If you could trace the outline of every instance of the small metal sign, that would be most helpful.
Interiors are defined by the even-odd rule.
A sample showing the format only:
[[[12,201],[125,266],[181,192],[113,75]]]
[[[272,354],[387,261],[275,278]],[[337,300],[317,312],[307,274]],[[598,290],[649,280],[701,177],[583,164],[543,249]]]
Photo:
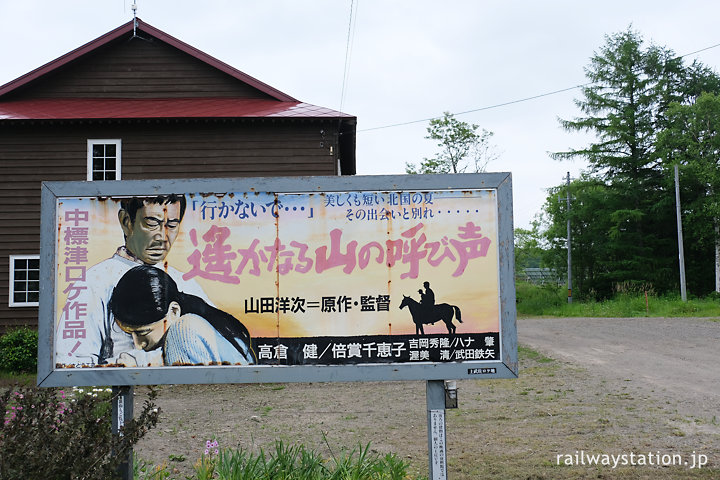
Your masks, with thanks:
[[[471,375],[492,375],[497,373],[496,369],[492,367],[477,367],[475,368],[469,368],[468,370],[468,374]]]
[[[447,476],[446,453],[446,442],[445,413],[445,409],[434,409],[430,411],[430,423],[431,429],[430,436],[431,442],[430,459],[432,475],[432,480],[446,480]]]

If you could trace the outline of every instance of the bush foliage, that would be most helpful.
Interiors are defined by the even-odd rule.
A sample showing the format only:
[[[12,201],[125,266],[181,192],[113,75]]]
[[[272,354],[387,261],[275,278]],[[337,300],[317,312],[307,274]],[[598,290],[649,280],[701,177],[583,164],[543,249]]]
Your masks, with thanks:
[[[22,327],[10,331],[0,337],[0,369],[12,373],[29,373],[37,370],[38,339],[38,335],[37,331],[28,327]]]
[[[113,435],[111,431],[111,395],[92,393],[88,395],[79,390],[73,394],[67,396],[64,391],[50,388],[23,388],[8,389],[0,395],[0,410],[5,414],[0,429],[0,479],[37,479],[100,480],[117,478],[119,465],[127,458],[131,449],[158,421],[159,411],[153,403],[157,393],[152,390],[139,416],[127,423],[121,430],[121,435]]]

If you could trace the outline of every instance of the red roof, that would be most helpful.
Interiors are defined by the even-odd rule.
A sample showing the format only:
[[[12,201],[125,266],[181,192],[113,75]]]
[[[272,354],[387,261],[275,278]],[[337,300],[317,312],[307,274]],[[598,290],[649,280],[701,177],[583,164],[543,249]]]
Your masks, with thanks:
[[[238,98],[157,98],[130,99],[108,98],[39,98],[27,100],[2,100],[4,96],[41,78],[79,58],[119,38],[133,34],[135,24],[131,21],[62,56],[0,87],[0,120],[121,119],[166,118],[224,118],[247,117],[293,117],[297,118],[338,117],[355,118],[337,111],[300,102],[294,98],[177,39],[138,19],[137,30],[156,38],[188,54],[268,95],[270,99]]]
[[[17,120],[106,119],[171,118],[224,118],[247,117],[285,117],[306,118],[329,117],[333,118],[344,117],[352,118],[352,116],[330,109],[296,101],[284,101],[257,99],[225,98],[153,99],[118,99],[76,98],[74,99],[38,99],[0,102],[0,120]]]

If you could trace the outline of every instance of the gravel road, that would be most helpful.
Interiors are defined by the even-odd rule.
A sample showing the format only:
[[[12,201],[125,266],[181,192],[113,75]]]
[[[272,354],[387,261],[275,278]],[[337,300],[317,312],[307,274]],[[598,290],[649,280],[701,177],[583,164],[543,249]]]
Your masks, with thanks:
[[[711,319],[701,318],[534,318],[518,320],[518,341],[552,357],[580,365],[609,378],[631,381],[634,386],[659,397],[677,402],[679,409],[690,415],[697,415],[714,411],[720,415],[720,321],[716,318]]]

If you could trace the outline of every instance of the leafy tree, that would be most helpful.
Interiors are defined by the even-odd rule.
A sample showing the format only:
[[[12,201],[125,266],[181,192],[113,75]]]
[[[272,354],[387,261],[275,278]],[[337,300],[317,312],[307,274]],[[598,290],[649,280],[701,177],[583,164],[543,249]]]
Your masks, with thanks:
[[[689,104],[701,91],[718,88],[718,77],[698,62],[688,66],[669,49],[653,45],[644,47],[641,35],[630,29],[606,37],[604,46],[594,54],[585,70],[590,83],[582,89],[582,97],[574,101],[584,115],[571,120],[560,120],[567,131],[587,131],[595,134],[597,140],[583,148],[552,154],[558,160],[582,158],[589,162],[590,170],[583,180],[575,183],[572,213],[573,249],[574,278],[583,291],[611,292],[612,282],[651,283],[661,292],[677,286],[677,254],[674,211],[674,192],[661,153],[657,148],[658,133],[670,127],[670,106]],[[553,209],[552,189],[546,205],[552,226],[548,231],[550,244],[566,236],[565,223],[567,219],[559,209]],[[580,239],[589,232],[593,232],[585,244]]]
[[[516,273],[521,273],[527,268],[540,268],[543,264],[543,258],[544,250],[542,246],[542,236],[540,230],[540,221],[536,220],[531,223],[531,229],[517,228],[514,229],[515,265]]]
[[[553,247],[546,255],[546,262],[554,267],[559,272],[567,273],[567,220],[569,214],[572,240],[573,276],[573,288],[576,297],[581,292],[592,297],[609,295],[611,287],[606,277],[607,269],[602,260],[607,258],[607,233],[610,228],[607,210],[610,205],[608,201],[608,190],[604,183],[588,176],[570,182],[570,194],[572,198],[571,211],[567,211],[566,194],[566,184],[551,188],[545,204],[545,211],[554,219],[545,232],[549,244]],[[593,212],[594,216],[587,214]]]
[[[478,134],[478,125],[466,123],[458,120],[449,112],[444,112],[443,117],[431,120],[427,129],[428,135],[424,138],[436,141],[440,150],[433,158],[426,158],[418,165],[406,162],[406,173],[410,174],[443,173],[462,173],[467,171],[478,172],[485,171],[487,164],[498,157],[494,146],[490,142],[493,133],[484,129]]]
[[[613,189],[609,187],[601,180],[589,174],[585,174],[580,178],[570,182],[571,208],[568,213],[566,203],[567,185],[561,185],[550,189],[544,208],[546,213],[552,220],[544,233],[549,249],[545,256],[545,262],[560,272],[567,273],[567,221],[570,216],[574,297],[598,299],[611,296],[616,283],[627,280],[627,272],[642,268],[637,257],[627,257],[619,254],[618,216],[615,212],[626,215]]]
[[[689,245],[691,250],[700,250],[699,265],[688,265],[692,269],[700,268],[701,272],[690,275],[691,279],[706,277],[703,267],[709,265],[709,258],[714,256],[715,274],[715,291],[720,292],[720,190],[720,97],[712,93],[706,93],[699,96],[695,102],[688,104],[673,103],[668,110],[668,127],[658,135],[658,150],[665,159],[669,171],[676,164],[682,166],[682,195],[685,214],[684,223],[692,227],[685,232],[691,241]]]

